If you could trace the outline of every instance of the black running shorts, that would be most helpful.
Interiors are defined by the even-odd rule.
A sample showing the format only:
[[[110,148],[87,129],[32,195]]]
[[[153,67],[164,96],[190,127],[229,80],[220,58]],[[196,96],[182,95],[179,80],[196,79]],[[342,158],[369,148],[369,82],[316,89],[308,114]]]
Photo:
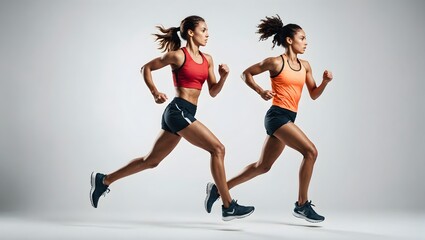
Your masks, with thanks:
[[[169,132],[176,134],[188,126],[195,121],[196,121],[195,117],[197,106],[181,98],[176,97],[170,102],[164,111],[162,118],[162,129]]]
[[[272,105],[265,115],[264,124],[268,135],[272,136],[277,129],[289,122],[295,122],[295,120],[297,113],[274,105]]]

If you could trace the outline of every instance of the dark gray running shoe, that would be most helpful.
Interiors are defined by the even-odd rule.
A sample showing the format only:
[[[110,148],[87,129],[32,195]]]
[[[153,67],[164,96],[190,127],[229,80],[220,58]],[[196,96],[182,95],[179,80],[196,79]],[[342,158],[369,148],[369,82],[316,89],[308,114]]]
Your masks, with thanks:
[[[235,219],[243,218],[248,216],[252,214],[254,212],[255,208],[252,206],[242,206],[236,203],[238,202],[234,200],[233,199],[228,208],[224,208],[223,204],[222,207],[222,219],[225,221],[229,221]]]
[[[98,203],[100,196],[104,196],[110,191],[107,185],[103,184],[103,180],[106,175],[99,173],[92,172],[91,177],[91,184],[90,197],[91,203],[94,208],[97,208]]]
[[[325,217],[322,216],[316,213],[312,207],[312,206],[316,206],[312,204],[311,201],[307,201],[306,203],[301,206],[298,206],[298,202],[295,203],[295,207],[293,211],[293,215],[296,217],[301,218],[313,223],[318,223],[324,221]]]
[[[206,187],[206,193],[207,195],[204,204],[205,204],[205,208],[208,213],[210,213],[213,205],[214,203],[220,196],[218,192],[218,190],[215,184],[213,183],[208,183]]]

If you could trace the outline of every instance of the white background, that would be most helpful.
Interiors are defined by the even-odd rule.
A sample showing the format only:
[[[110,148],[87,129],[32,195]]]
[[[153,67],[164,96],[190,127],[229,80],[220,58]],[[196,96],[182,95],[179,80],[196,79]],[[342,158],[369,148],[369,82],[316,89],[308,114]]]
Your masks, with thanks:
[[[226,172],[229,179],[248,164],[257,160],[266,134],[263,125],[264,115],[271,103],[264,101],[240,80],[239,75],[247,67],[265,58],[283,53],[283,48],[271,49],[271,40],[259,43],[256,26],[263,17],[279,14],[285,23],[297,23],[305,30],[309,44],[306,53],[299,57],[310,61],[317,84],[321,83],[322,72],[326,69],[333,70],[334,79],[320,98],[313,102],[304,90],[296,122],[317,146],[319,155],[310,187],[310,196],[320,213],[349,210],[381,210],[424,211],[425,185],[423,152],[425,148],[423,76],[425,49],[425,2],[421,1],[216,1],[99,1],[1,1],[0,6],[0,112],[0,212],[43,213],[49,212],[69,214],[117,212],[145,214],[151,212],[166,214],[177,212],[202,212],[206,183],[212,179],[209,169],[209,154],[183,141],[158,167],[121,180],[111,186],[111,193],[99,201],[99,209],[92,209],[89,199],[89,179],[91,171],[112,172],[132,159],[148,152],[160,129],[161,114],[166,105],[155,104],[139,73],[140,66],[161,54],[151,34],[156,32],[155,26],[161,24],[167,27],[178,26],[184,17],[194,14],[204,17],[209,28],[210,38],[207,46],[201,50],[212,55],[216,66],[223,62],[230,66],[230,75],[222,92],[215,98],[210,98],[205,87],[198,106],[197,118],[211,129],[226,147]],[[255,205],[258,213],[277,212],[290,212],[297,197],[298,169],[302,156],[288,147],[270,172],[231,190],[231,194],[242,204]],[[171,72],[168,67],[153,73],[157,88],[172,98],[174,94]],[[270,85],[267,73],[255,78],[265,89]],[[219,215],[219,204],[212,210]]]

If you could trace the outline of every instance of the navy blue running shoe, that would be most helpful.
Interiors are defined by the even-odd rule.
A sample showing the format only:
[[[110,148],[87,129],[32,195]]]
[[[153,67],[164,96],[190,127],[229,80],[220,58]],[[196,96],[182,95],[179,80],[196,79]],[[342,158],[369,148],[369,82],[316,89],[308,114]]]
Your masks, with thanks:
[[[222,207],[222,219],[225,221],[229,221],[234,219],[238,219],[246,217],[250,215],[254,212],[255,208],[252,206],[242,206],[236,203],[238,202],[234,200],[233,199],[228,208],[224,208],[223,204]]]
[[[103,182],[103,180],[106,175],[99,173],[92,172],[91,177],[91,184],[90,197],[91,203],[94,208],[98,208],[97,207],[100,196],[104,196],[110,191],[107,184],[106,186]]]
[[[208,183],[206,187],[206,193],[207,195],[205,201],[205,208],[208,213],[210,213],[213,205],[214,203],[220,196],[218,192],[218,190],[215,184],[213,183]]]
[[[298,202],[295,203],[295,207],[293,211],[293,215],[296,217],[301,218],[313,223],[318,223],[324,221],[325,217],[322,216],[318,214],[313,210],[312,206],[316,206],[312,204],[311,201],[307,201],[304,205],[300,206],[298,206]]]

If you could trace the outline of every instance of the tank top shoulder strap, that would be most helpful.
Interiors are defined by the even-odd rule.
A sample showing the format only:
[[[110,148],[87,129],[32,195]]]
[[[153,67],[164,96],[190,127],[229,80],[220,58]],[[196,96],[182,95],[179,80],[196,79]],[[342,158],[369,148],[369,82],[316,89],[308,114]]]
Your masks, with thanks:
[[[183,51],[185,58],[185,62],[187,58],[188,60],[188,55],[190,59],[190,55],[187,50],[186,47],[181,47],[183,48],[179,48]]]
[[[183,47],[180,49],[182,49],[185,55],[185,62],[187,62],[187,60],[190,60],[190,62],[195,62],[196,64],[195,60],[193,60],[192,56],[191,56],[186,48],[187,47]],[[206,60],[205,56],[204,55],[201,51],[198,52],[201,54],[202,58]]]
[[[185,65],[187,58],[187,50],[183,47],[178,50],[182,50],[184,55],[184,60],[182,64],[177,68],[172,70],[172,72],[175,72],[179,70]]]
[[[185,47],[181,47],[183,48],[179,48],[184,52],[185,55],[188,53],[186,48]]]
[[[276,74],[272,76],[269,77],[274,78],[277,77],[280,73],[281,75],[281,73],[283,70],[285,61],[283,55],[280,55],[280,56],[282,60],[282,66],[279,72]]]
[[[205,55],[200,51],[199,52],[201,55],[203,59],[203,62],[206,62],[209,66],[209,63]]]

